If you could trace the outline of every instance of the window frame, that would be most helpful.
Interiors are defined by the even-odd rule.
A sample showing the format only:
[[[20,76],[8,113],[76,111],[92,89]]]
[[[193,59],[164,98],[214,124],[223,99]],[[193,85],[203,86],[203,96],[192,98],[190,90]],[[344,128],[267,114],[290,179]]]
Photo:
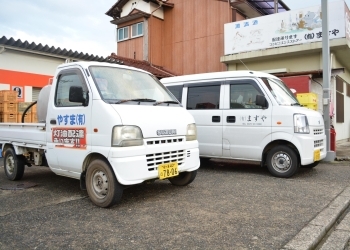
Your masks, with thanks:
[[[143,22],[141,22],[133,24],[129,27],[131,27],[131,38],[133,38],[140,37],[144,35],[144,34],[143,30],[144,32]],[[143,25],[142,26],[141,34],[138,33],[139,29],[138,27],[139,25]],[[135,25],[137,34],[135,36],[133,35],[134,27]]]
[[[129,26],[125,26],[125,27],[118,28],[117,31],[117,42],[124,41],[129,39]],[[121,39],[120,40],[119,33],[120,30],[123,30],[123,38]],[[125,29],[127,32],[127,36],[125,36]]]

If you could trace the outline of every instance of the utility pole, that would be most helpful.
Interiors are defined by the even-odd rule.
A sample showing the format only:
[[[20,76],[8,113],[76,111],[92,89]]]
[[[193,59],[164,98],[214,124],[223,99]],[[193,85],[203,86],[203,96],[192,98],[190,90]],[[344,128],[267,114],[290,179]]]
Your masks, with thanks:
[[[322,49],[323,71],[323,114],[325,126],[326,142],[326,147],[327,153],[326,157],[323,161],[334,161],[335,157],[335,152],[330,150],[330,82],[331,78],[330,59],[329,35],[329,29],[328,25],[329,21],[328,14],[328,0],[321,0],[322,26]]]

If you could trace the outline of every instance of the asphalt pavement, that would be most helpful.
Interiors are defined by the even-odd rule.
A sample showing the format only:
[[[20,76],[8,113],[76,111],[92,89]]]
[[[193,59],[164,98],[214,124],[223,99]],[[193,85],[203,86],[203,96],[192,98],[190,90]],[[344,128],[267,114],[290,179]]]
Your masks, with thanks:
[[[234,164],[228,161],[212,160],[201,167],[194,182],[186,187],[174,187],[167,181],[156,181],[152,184],[144,184],[131,187],[125,190],[121,203],[109,209],[98,208],[91,203],[86,192],[79,189],[79,181],[53,174],[48,168],[42,167],[26,168],[23,180],[12,182],[6,179],[2,162],[0,162],[0,250],[13,249],[343,249],[350,250],[349,242],[350,232],[350,141],[336,144],[336,160],[332,162],[323,162],[313,169],[300,169],[296,175],[289,179],[275,178],[268,173],[267,169],[252,165]]]

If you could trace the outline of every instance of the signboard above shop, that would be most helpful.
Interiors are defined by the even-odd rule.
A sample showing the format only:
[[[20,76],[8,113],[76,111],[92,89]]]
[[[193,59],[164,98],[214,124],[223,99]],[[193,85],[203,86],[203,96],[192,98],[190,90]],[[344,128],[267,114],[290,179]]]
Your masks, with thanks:
[[[248,51],[261,50],[280,47],[322,41],[322,19],[321,4],[316,6],[274,14],[264,16],[226,24],[224,26],[225,55],[235,54]],[[329,3],[328,9],[329,13],[329,39],[346,38],[350,41],[350,12],[345,2],[342,0]]]

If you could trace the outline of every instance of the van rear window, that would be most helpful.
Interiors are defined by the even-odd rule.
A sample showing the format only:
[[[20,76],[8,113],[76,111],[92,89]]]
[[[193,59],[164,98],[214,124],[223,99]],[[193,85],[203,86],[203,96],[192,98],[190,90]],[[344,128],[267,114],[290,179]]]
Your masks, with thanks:
[[[219,109],[220,95],[220,85],[215,85],[217,86],[204,86],[188,87],[187,108],[188,109]]]

